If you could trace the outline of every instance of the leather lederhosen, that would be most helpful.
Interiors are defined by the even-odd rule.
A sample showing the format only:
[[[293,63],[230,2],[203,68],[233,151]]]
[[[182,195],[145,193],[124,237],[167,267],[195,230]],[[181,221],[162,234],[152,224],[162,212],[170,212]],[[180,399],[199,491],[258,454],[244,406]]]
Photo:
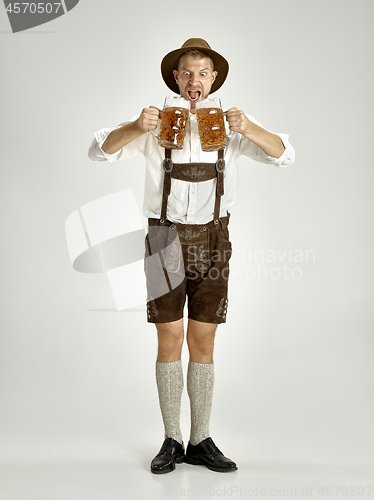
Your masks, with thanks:
[[[216,163],[172,163],[170,148],[165,150],[165,158],[162,165],[164,173],[162,202],[160,219],[148,219],[149,230],[146,239],[146,252],[145,267],[147,279],[148,303],[148,321],[162,323],[176,320],[183,316],[185,293],[189,298],[188,305],[190,317],[198,321],[217,323],[226,322],[227,298],[228,263],[231,255],[231,245],[229,241],[227,228],[230,215],[220,217],[221,197],[224,193],[224,173],[225,165],[223,149],[219,151]],[[216,194],[212,221],[204,224],[189,224],[175,223],[167,219],[167,207],[172,178],[189,182],[203,182],[216,178]],[[185,286],[182,294],[180,286]]]

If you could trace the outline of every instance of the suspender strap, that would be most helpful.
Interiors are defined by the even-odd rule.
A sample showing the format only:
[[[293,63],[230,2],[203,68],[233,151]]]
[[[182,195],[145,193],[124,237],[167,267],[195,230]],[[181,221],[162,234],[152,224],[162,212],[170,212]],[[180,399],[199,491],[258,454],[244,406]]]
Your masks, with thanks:
[[[216,163],[189,163],[173,164],[171,157],[171,149],[165,149],[165,158],[163,162],[164,175],[163,192],[161,211],[160,223],[165,225],[166,219],[168,198],[171,188],[171,178],[192,182],[203,182],[215,178],[217,179],[216,188],[216,195],[214,211],[214,223],[219,224],[220,199],[224,192],[223,173],[225,168],[224,153],[223,149],[218,151],[218,158]]]
[[[170,193],[171,187],[171,173],[173,169],[173,163],[171,159],[171,149],[165,149],[165,158],[163,162],[164,175],[163,192],[161,212],[160,223],[165,225],[166,219],[167,207],[168,197]]]
[[[218,159],[215,166],[216,168],[217,181],[216,186],[216,195],[214,211],[214,225],[218,225],[219,221],[220,207],[221,197],[224,193],[224,181],[223,174],[225,167],[225,162],[223,158],[224,152],[223,148],[218,151]]]

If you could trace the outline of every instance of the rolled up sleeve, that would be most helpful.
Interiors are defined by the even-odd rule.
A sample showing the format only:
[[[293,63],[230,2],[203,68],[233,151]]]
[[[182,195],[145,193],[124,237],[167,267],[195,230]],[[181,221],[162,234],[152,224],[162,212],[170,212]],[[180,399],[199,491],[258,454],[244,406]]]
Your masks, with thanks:
[[[102,146],[108,136],[116,128],[104,128],[94,134],[94,138],[89,148],[88,155],[91,160],[96,161],[103,161],[107,160],[111,163],[119,159],[119,156],[122,150],[122,148],[116,152],[112,154],[107,153],[102,150]]]
[[[282,141],[285,148],[284,152],[282,154],[279,158],[275,158],[265,154],[260,148],[260,150],[265,161],[263,162],[272,164],[278,167],[286,167],[290,165],[294,162],[295,158],[295,152],[292,146],[289,141],[289,135],[281,133],[275,133],[275,135],[278,135]]]
[[[132,121],[136,120],[138,116],[137,116],[127,122],[122,123],[116,127],[112,128],[104,128],[94,133],[94,138],[89,148],[88,153],[89,158],[94,161],[107,161],[112,162],[132,157],[144,150],[145,139],[144,135],[132,141],[122,148],[112,154],[109,154],[102,150],[102,146],[110,133],[115,130]]]
[[[257,145],[242,135],[240,141],[240,154],[243,154],[257,161],[264,163],[271,164],[278,167],[285,167],[291,165],[295,159],[295,153],[294,149],[290,143],[288,134],[268,131],[280,137],[285,148],[285,150],[279,158],[275,158],[268,155]],[[252,122],[263,128],[266,128],[252,116],[246,115]]]

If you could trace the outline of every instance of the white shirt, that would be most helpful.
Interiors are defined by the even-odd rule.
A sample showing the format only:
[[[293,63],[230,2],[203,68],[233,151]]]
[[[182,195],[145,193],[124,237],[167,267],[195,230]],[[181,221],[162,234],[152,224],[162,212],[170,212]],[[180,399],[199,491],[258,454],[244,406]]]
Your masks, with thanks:
[[[95,161],[102,161],[107,160],[111,162],[129,158],[141,152],[145,157],[146,167],[143,212],[144,216],[148,218],[160,218],[161,211],[163,184],[163,172],[162,164],[166,150],[158,145],[157,138],[160,122],[158,128],[140,136],[115,153],[107,154],[101,148],[107,137],[115,128],[105,128],[95,133],[95,137],[89,149],[89,157]],[[226,129],[229,140],[225,151],[224,194],[221,198],[220,217],[227,215],[236,198],[238,177],[238,164],[239,156],[243,154],[257,161],[278,166],[287,166],[293,163],[295,156],[294,150],[288,140],[289,136],[285,134],[277,134],[281,139],[285,147],[283,154],[278,158],[274,158],[267,155],[258,146],[238,132],[231,132],[225,120]],[[171,192],[168,199],[167,218],[173,222],[191,224],[204,224],[212,220],[213,216],[216,192],[216,179],[203,182],[190,182],[171,179]],[[217,159],[217,152],[203,152],[201,148],[197,125],[197,117],[190,112],[184,144],[182,150],[172,150],[172,160],[176,163],[203,162],[215,163]],[[253,117],[246,115],[253,122],[262,127]],[[134,121],[140,116],[138,115],[129,121]]]

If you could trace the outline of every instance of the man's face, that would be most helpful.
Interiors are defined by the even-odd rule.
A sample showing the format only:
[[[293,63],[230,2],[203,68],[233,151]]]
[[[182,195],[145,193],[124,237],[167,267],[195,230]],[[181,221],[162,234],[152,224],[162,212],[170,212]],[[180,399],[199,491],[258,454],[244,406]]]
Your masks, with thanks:
[[[191,111],[194,111],[195,107],[195,102],[204,99],[208,97],[213,83],[217,75],[217,71],[213,71],[211,59],[207,57],[189,56],[182,56],[179,62],[178,69],[173,71],[175,80],[179,87],[180,95],[191,102]]]

